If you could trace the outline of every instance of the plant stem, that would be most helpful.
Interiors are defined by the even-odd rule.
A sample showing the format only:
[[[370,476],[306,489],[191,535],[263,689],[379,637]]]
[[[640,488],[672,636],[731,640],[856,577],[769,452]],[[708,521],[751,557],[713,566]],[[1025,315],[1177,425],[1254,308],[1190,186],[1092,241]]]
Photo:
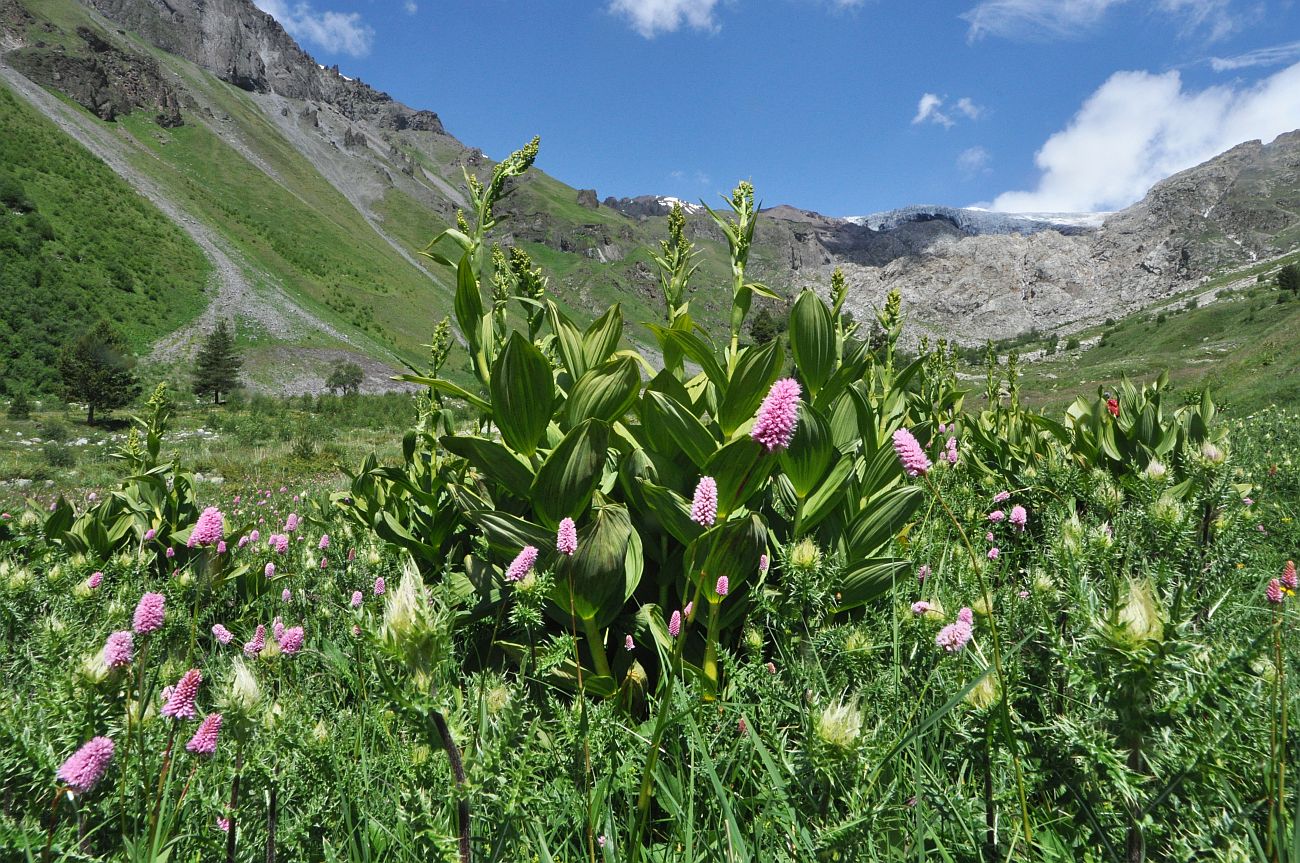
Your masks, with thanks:
[[[958,531],[976,574],[981,595],[988,605],[988,614],[993,652],[994,666],[1001,692],[1001,710],[1016,780],[1026,843],[1032,843],[1032,832],[1016,738],[1012,731],[1009,703],[1010,691],[1002,666],[1000,640],[992,598],[988,591],[982,566],[976,555],[965,531],[929,475],[925,473],[926,481],[936,498]]]
[[[705,700],[713,700],[719,689],[720,680],[717,659],[717,644],[720,626],[720,602],[714,602],[710,598],[705,651],[703,662],[703,670],[706,677],[711,683],[713,687],[713,693],[705,693]]]
[[[471,863],[470,824],[470,812],[466,786],[466,778],[460,752],[453,739],[444,716],[438,709],[430,709],[429,717],[443,742],[458,790],[457,810],[459,834],[459,854],[461,863]]]
[[[582,618],[585,633],[597,672],[599,675],[612,677],[600,631],[596,626],[594,618],[587,618]]]
[[[241,773],[243,762],[243,743],[241,738],[237,744],[234,770],[231,787],[231,795],[228,807],[228,826],[226,848],[226,863],[234,863],[235,859],[237,824],[237,811]]]

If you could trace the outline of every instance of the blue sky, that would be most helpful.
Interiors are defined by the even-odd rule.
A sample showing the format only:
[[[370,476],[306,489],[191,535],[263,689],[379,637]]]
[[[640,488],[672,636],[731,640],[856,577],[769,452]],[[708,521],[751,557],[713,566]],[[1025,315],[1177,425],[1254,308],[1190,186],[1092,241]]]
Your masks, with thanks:
[[[258,0],[323,64],[332,64],[413,106],[437,111],[453,135],[497,159],[538,133],[543,138],[539,166],[567,183],[606,195],[668,194],[712,203],[739,179],[751,179],[766,205],[785,203],[834,215],[862,214],[912,203],[975,204],[1016,211],[1112,210],[1137,200],[1153,182],[1240,142],[1300,128],[1300,0],[628,0]]]

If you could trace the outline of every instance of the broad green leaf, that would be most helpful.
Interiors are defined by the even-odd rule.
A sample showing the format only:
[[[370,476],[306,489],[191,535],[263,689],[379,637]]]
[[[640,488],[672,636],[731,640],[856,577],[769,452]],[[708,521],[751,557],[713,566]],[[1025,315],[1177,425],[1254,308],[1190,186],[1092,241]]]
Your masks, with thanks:
[[[641,417],[644,428],[657,449],[661,452],[684,452],[694,465],[702,471],[719,447],[713,436],[685,406],[670,396],[649,390],[641,402]]]
[[[476,409],[489,414],[492,406],[482,398],[471,393],[459,386],[449,381],[417,375],[399,375],[392,379],[399,380],[426,386],[444,394],[463,399]]]
[[[671,329],[655,324],[646,324],[657,335],[663,344],[675,346],[688,358],[699,365],[714,386],[723,389],[727,384],[726,374],[714,354],[713,349],[694,333],[676,329]]]
[[[718,486],[718,518],[722,519],[742,505],[761,489],[775,463],[774,459],[766,458],[764,448],[748,436],[743,436],[723,447],[709,461],[701,475],[713,476]]]
[[[623,417],[635,401],[641,385],[640,372],[634,359],[622,357],[590,369],[572,387],[566,405],[567,423],[574,425],[590,418],[613,422]]]
[[[622,336],[623,320],[619,304],[614,304],[598,319],[590,325],[583,336],[583,350],[587,367],[591,368],[605,362],[615,350]]]
[[[651,511],[648,517],[656,519],[662,524],[663,528],[682,544],[687,545],[700,535],[702,527],[690,519],[690,502],[676,492],[653,483],[643,478],[637,478],[640,488]]]
[[[749,578],[757,575],[760,557],[767,545],[767,531],[758,515],[751,514],[746,517],[721,522],[703,533],[688,546],[685,556],[686,572],[691,583],[698,582],[706,593],[712,593],[719,576],[726,576],[733,591]]]
[[[835,370],[835,333],[830,313],[822,299],[811,289],[805,289],[794,303],[789,320],[789,336],[791,349],[799,375],[814,396]]]
[[[552,531],[513,515],[498,511],[479,510],[466,512],[468,519],[480,527],[492,548],[503,555],[512,559],[525,545],[533,545],[544,553],[554,548],[555,535]]]
[[[531,457],[550,420],[554,391],[554,386],[550,365],[538,349],[519,333],[515,331],[493,365],[490,384],[493,417],[507,445],[525,457]]]
[[[917,486],[903,486],[884,493],[859,515],[849,530],[848,545],[852,559],[874,554],[896,537],[924,500],[925,496],[923,489]]]
[[[551,595],[553,604],[546,607],[551,617],[567,627],[572,623],[571,613],[582,619],[593,619],[598,628],[604,628],[616,617],[639,583],[642,573],[643,550],[639,536],[633,528],[627,511],[622,505],[601,506],[593,510],[593,518],[578,530],[578,548],[574,555],[559,561]]]
[[[549,320],[558,342],[560,354],[571,377],[575,381],[585,374],[588,367],[585,357],[582,334],[576,325],[548,299],[547,308]]]
[[[815,489],[829,467],[836,453],[826,421],[815,409],[805,403],[799,405],[799,422],[790,446],[779,454],[779,458],[782,468],[789,479],[798,497],[805,498]]]
[[[472,350],[477,350],[480,345],[480,327],[484,309],[479,286],[473,270],[469,255],[462,255],[457,267],[457,286],[454,302],[454,312],[462,334],[470,344]]]
[[[606,455],[609,426],[592,418],[573,428],[550,454],[540,468],[533,483],[531,494],[535,513],[547,527],[554,528],[565,517],[578,518],[586,508],[601,477]]]
[[[472,436],[447,436],[441,438],[441,445],[450,452],[467,460],[489,478],[507,489],[514,495],[521,494],[523,489],[529,488],[534,480],[531,468],[503,445],[495,441]]]
[[[762,346],[751,346],[743,350],[740,354],[719,406],[718,419],[724,438],[728,438],[743,423],[752,418],[780,372],[782,359],[782,343],[780,339],[774,339]]]
[[[842,578],[837,591],[837,610],[845,610],[861,605],[886,593],[897,579],[905,577],[909,569],[907,561],[890,558],[866,559]]]
[[[805,502],[802,526],[805,530],[809,530],[831,513],[840,502],[847,491],[847,482],[854,469],[855,456],[845,455],[840,458],[824,481],[812,493]]]

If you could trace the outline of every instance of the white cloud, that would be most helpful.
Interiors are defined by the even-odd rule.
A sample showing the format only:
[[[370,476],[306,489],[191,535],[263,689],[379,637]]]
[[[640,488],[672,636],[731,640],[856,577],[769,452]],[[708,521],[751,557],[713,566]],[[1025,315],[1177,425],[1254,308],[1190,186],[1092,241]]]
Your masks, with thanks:
[[[1117,72],[1087,99],[1066,128],[1052,135],[1034,157],[1042,173],[1034,190],[1006,192],[996,198],[992,208],[1004,211],[1097,211],[1121,208],[1141,198],[1152,185],[1167,176],[1200,163],[1246,140],[1268,140],[1300,126],[1300,66],[1299,62],[1251,86],[1218,85],[1197,91],[1185,89],[1177,71],[1157,75],[1141,71]]]
[[[1228,58],[1212,57],[1210,63],[1213,69],[1220,72],[1252,67],[1276,65],[1290,62],[1300,57],[1300,41],[1256,49]]]
[[[972,42],[987,35],[1019,40],[1046,40],[1080,38],[1100,22],[1111,9],[1129,0],[981,0],[960,17],[969,24],[968,37]],[[1160,0],[1146,5],[1148,11],[1177,22],[1186,33],[1203,33],[1210,42],[1228,35],[1262,14],[1259,5],[1243,12],[1233,9],[1235,0]]]
[[[918,103],[917,111],[911,122],[915,125],[930,122],[949,128],[954,124],[953,120],[940,110],[944,102],[944,98],[932,93],[924,93]]]
[[[359,13],[344,13],[333,11],[318,12],[305,0],[291,4],[286,0],[255,0],[257,7],[272,15],[296,40],[314,45],[331,53],[340,53],[358,57],[368,55],[373,44],[374,30],[363,22]]]
[[[960,17],[969,24],[968,36],[972,41],[987,35],[1016,39],[1051,39],[1076,37],[1099,21],[1110,7],[1125,0],[983,0]]]
[[[989,164],[991,160],[991,155],[983,146],[973,146],[961,152],[955,161],[958,168],[965,176],[972,177],[977,174],[990,172]]]
[[[415,15],[418,11],[418,6],[415,0],[405,0],[403,8],[410,15]]]
[[[611,0],[608,8],[611,12],[626,17],[637,32],[648,39],[662,32],[672,32],[684,25],[692,29],[707,31],[716,30],[718,26],[712,13],[719,0]]]
[[[977,119],[983,112],[983,108],[975,103],[968,97],[960,97],[952,106],[951,112],[943,110],[946,98],[933,93],[926,92],[918,100],[917,110],[911,122],[914,126],[928,122],[943,126],[946,129],[955,125],[954,112],[972,120]]]
[[[970,119],[977,119],[983,112],[983,108],[975,103],[968,97],[961,97],[955,104],[955,109]]]

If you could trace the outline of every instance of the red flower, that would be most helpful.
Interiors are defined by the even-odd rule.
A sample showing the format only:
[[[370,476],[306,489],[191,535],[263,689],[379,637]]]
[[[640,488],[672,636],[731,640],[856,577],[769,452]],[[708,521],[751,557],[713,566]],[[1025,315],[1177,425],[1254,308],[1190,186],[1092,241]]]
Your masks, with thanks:
[[[1113,417],[1118,417],[1120,410],[1118,399],[1113,398],[1109,398],[1106,403],[1107,409]]]

